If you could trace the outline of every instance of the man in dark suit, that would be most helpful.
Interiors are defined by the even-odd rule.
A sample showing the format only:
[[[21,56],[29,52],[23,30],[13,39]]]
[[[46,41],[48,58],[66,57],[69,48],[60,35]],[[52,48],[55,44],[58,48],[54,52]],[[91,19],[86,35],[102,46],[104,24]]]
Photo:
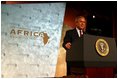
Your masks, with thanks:
[[[82,37],[82,36],[84,33],[86,29],[86,24],[87,22],[85,17],[83,16],[78,16],[78,18],[77,16],[75,20],[76,28],[72,29],[73,30],[68,30],[65,35],[63,43],[63,46],[66,50],[67,51],[71,48],[72,43],[77,39],[81,37]],[[70,68],[70,66],[67,60],[67,75],[71,75]],[[66,60],[68,59],[67,57]],[[67,52],[67,53],[68,53],[69,52]]]

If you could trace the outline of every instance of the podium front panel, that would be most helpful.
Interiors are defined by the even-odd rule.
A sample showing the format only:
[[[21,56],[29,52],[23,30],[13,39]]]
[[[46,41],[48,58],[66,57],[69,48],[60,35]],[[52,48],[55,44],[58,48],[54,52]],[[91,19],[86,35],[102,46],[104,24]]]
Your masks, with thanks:
[[[84,35],[84,40],[83,38],[84,43],[83,48],[84,58],[83,62],[84,60],[84,65],[87,67],[116,67],[117,66],[117,62],[115,61],[117,61],[117,57],[116,44],[114,39],[112,38],[98,36],[88,35]],[[98,39],[103,39],[107,42],[109,47],[109,51],[108,55],[104,56],[99,55],[97,51],[96,50],[95,46],[96,42]]]
[[[85,67],[84,66],[83,62],[84,63],[83,59],[84,61],[83,54],[83,44],[84,46],[83,42],[83,38],[79,38],[75,40],[72,44],[71,49],[67,51],[66,55],[66,59],[71,66],[81,67]]]

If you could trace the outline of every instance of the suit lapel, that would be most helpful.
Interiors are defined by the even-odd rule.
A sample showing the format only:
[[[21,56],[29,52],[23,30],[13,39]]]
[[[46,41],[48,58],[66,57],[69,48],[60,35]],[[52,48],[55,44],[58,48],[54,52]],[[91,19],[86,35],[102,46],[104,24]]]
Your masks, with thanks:
[[[73,41],[77,39],[78,38],[79,38],[78,34],[76,29],[73,29],[72,39]]]

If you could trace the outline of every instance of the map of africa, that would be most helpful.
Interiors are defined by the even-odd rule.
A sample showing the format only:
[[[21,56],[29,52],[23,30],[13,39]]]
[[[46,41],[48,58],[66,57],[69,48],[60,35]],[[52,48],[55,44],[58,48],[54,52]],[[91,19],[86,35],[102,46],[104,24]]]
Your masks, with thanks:
[[[47,34],[48,33],[43,33],[44,37],[43,36],[43,41],[44,45],[47,44],[49,37]]]

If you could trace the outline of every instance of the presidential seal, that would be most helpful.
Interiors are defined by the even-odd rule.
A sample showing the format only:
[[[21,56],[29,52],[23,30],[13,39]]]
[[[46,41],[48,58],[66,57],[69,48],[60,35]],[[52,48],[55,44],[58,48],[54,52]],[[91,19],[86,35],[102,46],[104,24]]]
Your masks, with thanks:
[[[109,52],[109,47],[107,42],[103,39],[98,39],[96,42],[95,46],[96,48],[97,53],[101,56],[107,56]]]

